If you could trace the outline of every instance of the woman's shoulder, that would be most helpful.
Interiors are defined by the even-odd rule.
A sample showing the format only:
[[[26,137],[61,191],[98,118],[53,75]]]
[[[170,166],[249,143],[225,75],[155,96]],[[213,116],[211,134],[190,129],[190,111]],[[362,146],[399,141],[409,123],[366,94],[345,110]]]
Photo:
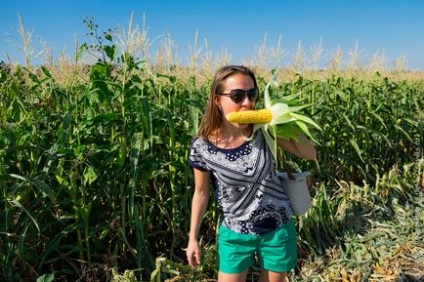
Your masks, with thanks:
[[[201,152],[208,150],[208,149],[211,145],[211,143],[207,140],[200,136],[196,136],[192,139],[190,147],[192,151]]]

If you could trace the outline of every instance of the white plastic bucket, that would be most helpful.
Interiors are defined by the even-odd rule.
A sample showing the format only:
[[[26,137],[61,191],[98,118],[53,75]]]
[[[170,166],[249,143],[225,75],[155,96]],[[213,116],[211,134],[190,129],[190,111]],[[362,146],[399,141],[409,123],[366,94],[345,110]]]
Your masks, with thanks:
[[[281,181],[284,189],[288,197],[294,214],[297,215],[302,215],[306,213],[312,206],[312,201],[308,187],[307,179],[310,174],[309,170],[304,172],[294,172],[292,173],[296,179],[294,180],[290,180],[286,172],[276,172]]]

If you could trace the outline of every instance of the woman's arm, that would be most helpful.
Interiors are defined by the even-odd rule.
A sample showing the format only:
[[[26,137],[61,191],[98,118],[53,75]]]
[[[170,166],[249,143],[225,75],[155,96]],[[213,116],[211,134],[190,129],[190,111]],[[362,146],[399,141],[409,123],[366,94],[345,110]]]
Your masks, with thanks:
[[[316,159],[317,156],[315,147],[314,146],[311,141],[304,136],[305,135],[301,135],[299,136],[299,140],[298,142],[292,139],[286,139],[278,138],[277,140],[277,144],[282,148],[288,152],[293,154],[301,158],[312,160]]]
[[[194,169],[195,188],[192,200],[191,213],[191,217],[189,237],[188,247],[186,252],[189,265],[193,267],[198,267],[201,263],[201,259],[200,246],[198,240],[198,234],[203,217],[205,212],[207,208],[209,197],[209,191],[210,173],[206,172],[196,169]]]

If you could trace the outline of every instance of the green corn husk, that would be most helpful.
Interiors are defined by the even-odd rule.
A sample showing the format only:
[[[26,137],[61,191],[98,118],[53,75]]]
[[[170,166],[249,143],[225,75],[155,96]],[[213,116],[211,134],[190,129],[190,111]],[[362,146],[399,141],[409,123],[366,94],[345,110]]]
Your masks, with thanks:
[[[292,139],[298,141],[301,133],[305,135],[315,142],[318,143],[314,137],[310,132],[308,126],[312,126],[317,129],[321,130],[320,126],[307,116],[301,114],[301,110],[310,106],[312,104],[298,105],[297,99],[300,94],[295,94],[284,97],[282,100],[274,103],[270,98],[269,91],[271,84],[276,84],[275,78],[277,74],[276,72],[267,84],[264,93],[264,103],[266,108],[271,110],[273,118],[269,123],[263,124],[254,124],[254,131],[259,129],[263,131],[266,140],[276,161],[277,158],[277,144],[274,137],[285,139]]]

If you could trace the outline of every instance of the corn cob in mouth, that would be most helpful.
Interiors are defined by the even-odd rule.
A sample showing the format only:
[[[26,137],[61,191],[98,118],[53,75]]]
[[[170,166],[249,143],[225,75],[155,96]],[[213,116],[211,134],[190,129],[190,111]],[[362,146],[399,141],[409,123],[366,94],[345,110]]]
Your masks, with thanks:
[[[268,109],[260,109],[258,110],[249,110],[233,112],[229,113],[226,117],[229,122],[237,123],[258,124],[265,124],[271,122],[273,117],[271,111]]]

